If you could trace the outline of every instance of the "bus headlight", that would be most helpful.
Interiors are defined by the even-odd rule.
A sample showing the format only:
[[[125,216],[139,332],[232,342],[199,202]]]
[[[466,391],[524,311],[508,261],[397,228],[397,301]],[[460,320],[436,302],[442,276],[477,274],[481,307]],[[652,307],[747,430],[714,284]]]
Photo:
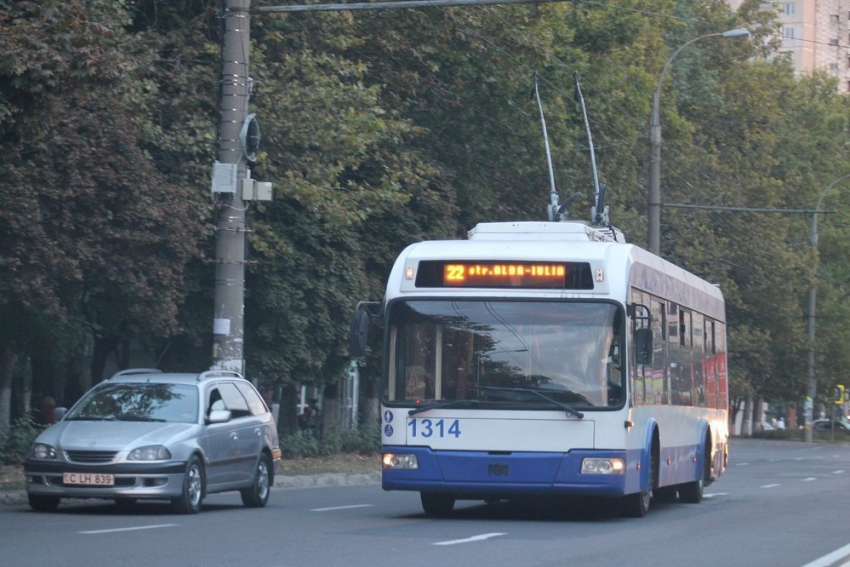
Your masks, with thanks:
[[[625,467],[624,460],[619,458],[586,458],[582,460],[581,474],[623,474]]]
[[[415,454],[403,454],[385,453],[382,460],[384,469],[405,470],[418,470],[418,460]]]

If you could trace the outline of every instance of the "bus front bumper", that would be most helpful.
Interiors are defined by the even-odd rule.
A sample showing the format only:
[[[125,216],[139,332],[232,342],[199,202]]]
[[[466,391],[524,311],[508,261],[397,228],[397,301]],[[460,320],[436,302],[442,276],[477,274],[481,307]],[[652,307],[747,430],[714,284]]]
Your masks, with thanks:
[[[483,451],[437,451],[421,447],[384,446],[383,455],[415,455],[417,469],[396,469],[384,467],[382,477],[383,490],[437,491],[468,495],[502,495],[543,494],[604,496],[621,496],[633,491],[638,482],[640,471],[633,463],[630,468],[627,451],[605,450],[572,450],[568,452],[526,452],[494,453]],[[623,472],[604,474],[582,474],[582,461],[589,459],[619,459],[625,464]],[[637,463],[637,454],[630,462]]]

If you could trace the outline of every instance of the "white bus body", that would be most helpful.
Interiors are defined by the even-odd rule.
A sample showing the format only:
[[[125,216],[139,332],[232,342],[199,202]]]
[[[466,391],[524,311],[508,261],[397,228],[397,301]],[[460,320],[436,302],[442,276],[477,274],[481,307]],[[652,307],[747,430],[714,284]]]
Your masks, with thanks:
[[[457,498],[489,500],[527,495],[584,495],[621,498],[627,515],[644,516],[653,497],[698,502],[704,486],[725,471],[728,453],[725,312],[722,294],[715,286],[646,251],[581,222],[482,223],[470,231],[469,240],[421,242],[407,247],[396,261],[389,278],[382,311],[385,324],[381,402],[384,490],[419,490],[427,514],[449,514]],[[651,362],[638,365],[637,336],[643,328],[651,328]]]

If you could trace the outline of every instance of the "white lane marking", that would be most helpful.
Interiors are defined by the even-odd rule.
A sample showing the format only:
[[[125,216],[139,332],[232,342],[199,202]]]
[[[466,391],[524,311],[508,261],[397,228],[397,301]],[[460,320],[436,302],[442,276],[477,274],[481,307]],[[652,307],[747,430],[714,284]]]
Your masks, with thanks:
[[[736,466],[747,466],[751,463],[747,462],[742,462],[744,463],[737,463]]]
[[[434,543],[433,545],[438,545],[442,546],[458,544],[479,541],[484,540],[495,537],[506,535],[506,533],[489,533],[487,534],[483,534],[463,539],[454,540],[439,542]]]
[[[77,533],[84,534],[99,534],[119,532],[134,531],[152,529],[158,529],[163,528],[174,527],[178,524],[160,524],[162,525],[139,526],[135,527],[121,528],[108,529],[100,530],[82,531]]]
[[[832,565],[838,561],[846,558],[850,553],[850,544],[849,544],[833,552],[803,566],[804,567],[826,567]],[[846,563],[842,564],[846,566]]]
[[[814,477],[807,477],[809,478],[801,479],[802,482],[807,482],[814,481],[817,479]]]
[[[729,494],[727,493],[709,493],[702,496],[705,498],[712,498],[718,496],[724,496]]]
[[[833,474],[838,475],[838,474],[842,474],[846,471],[842,470],[836,470],[838,471],[833,471],[832,475]]]
[[[764,489],[777,487],[782,486],[779,484],[769,484],[761,486],[761,488],[766,488]]]
[[[358,505],[353,505],[333,507],[322,508],[312,509],[309,511],[316,512],[320,512],[340,510],[359,508],[370,507],[375,506],[371,504],[360,504]]]

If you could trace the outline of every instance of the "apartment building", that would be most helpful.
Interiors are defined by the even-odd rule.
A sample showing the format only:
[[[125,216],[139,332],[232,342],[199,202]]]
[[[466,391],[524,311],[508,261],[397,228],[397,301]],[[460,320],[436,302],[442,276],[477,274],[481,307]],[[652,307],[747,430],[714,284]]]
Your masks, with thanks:
[[[844,93],[850,93],[850,0],[781,0],[767,4],[779,8],[780,31],[782,42],[778,56],[786,57],[793,63],[796,75],[813,71],[817,69],[825,71],[838,79],[838,91]],[[728,0],[732,9],[736,10],[741,5],[741,0]]]

